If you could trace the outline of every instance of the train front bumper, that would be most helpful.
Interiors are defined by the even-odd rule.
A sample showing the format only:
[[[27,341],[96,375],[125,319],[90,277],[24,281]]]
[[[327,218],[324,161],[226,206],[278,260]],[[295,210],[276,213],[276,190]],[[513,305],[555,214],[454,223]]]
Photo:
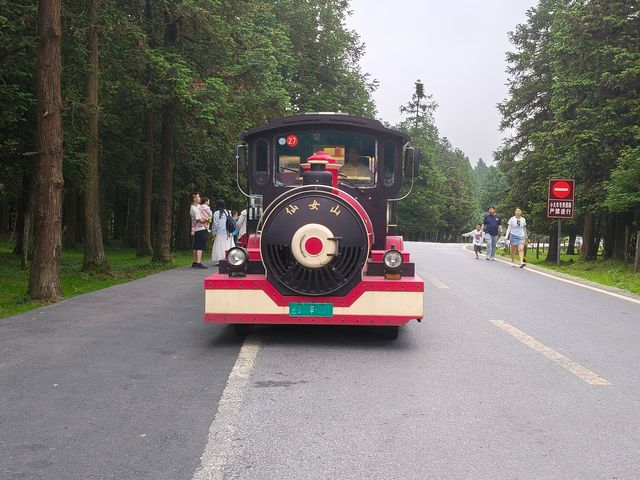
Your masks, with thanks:
[[[205,308],[204,323],[293,324],[364,325],[399,326],[415,319],[419,321],[424,317],[424,281],[417,275],[396,280],[386,280],[382,277],[371,276],[365,277],[348,295],[339,297],[321,296],[283,296],[260,274],[250,275],[240,278],[232,278],[224,274],[212,274],[205,279]]]

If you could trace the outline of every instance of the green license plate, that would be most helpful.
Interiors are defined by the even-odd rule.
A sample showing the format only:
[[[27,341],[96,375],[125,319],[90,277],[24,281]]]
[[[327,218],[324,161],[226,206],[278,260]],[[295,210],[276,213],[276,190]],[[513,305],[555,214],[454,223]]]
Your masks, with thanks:
[[[329,303],[309,303],[293,302],[289,304],[289,316],[304,316],[327,317],[333,316],[333,304]]]

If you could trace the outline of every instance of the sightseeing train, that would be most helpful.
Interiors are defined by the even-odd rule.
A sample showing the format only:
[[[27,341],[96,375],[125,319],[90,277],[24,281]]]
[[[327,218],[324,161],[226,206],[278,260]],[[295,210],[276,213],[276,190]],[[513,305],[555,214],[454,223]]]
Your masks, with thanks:
[[[379,121],[335,113],[315,113],[275,119],[266,125],[247,131],[235,151],[237,186],[247,199],[248,236],[246,246],[231,248],[219,265],[219,272],[205,278],[205,322],[233,324],[238,334],[246,335],[255,324],[303,324],[376,326],[383,337],[397,339],[399,327],[414,319],[419,321],[423,318],[424,282],[416,273],[414,264],[397,229],[397,204],[410,193],[418,166],[407,134],[384,127]]]

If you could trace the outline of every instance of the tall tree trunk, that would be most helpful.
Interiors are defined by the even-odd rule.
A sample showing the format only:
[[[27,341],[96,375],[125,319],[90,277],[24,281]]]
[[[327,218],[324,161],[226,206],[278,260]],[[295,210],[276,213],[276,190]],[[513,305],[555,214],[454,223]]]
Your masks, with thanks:
[[[64,224],[63,233],[63,243],[64,247],[75,247],[78,234],[78,193],[73,187],[65,191],[63,204],[64,204],[63,226]]]
[[[129,204],[128,197],[129,191],[123,187],[114,188],[115,197],[112,202],[112,209],[111,238],[115,240],[120,240],[126,237],[127,220]]]
[[[569,233],[569,238],[567,248],[567,255],[575,255],[575,245],[576,237],[577,237],[576,233],[572,231],[572,232]]]
[[[175,223],[176,224],[175,233],[175,249],[181,251],[190,250],[191,248],[190,223],[191,225],[190,208],[191,207],[190,198],[186,195],[181,195]]]
[[[5,233],[9,232],[12,226],[10,220],[11,214],[11,210],[10,203],[5,200],[0,200],[0,232]]]
[[[154,138],[154,126],[155,118],[153,110],[149,107],[145,111],[146,154],[146,162],[143,189],[141,222],[138,229],[139,235],[138,234],[137,256],[147,256],[152,254],[151,239],[152,209],[152,195],[153,177],[155,149]]]
[[[27,240],[24,235],[25,231],[24,227],[26,218],[28,213],[31,209],[29,204],[31,192],[33,191],[34,186],[33,178],[32,159],[28,156],[23,156],[22,185],[20,200],[18,204],[18,215],[16,223],[16,243],[13,252],[16,255],[22,255],[25,241]],[[26,263],[21,268],[27,268]]]
[[[137,245],[137,227],[139,214],[138,213],[138,196],[135,191],[129,190],[127,197],[128,201],[127,210],[127,216],[125,234],[125,243],[128,247],[135,248]]]
[[[605,231],[603,235],[604,245],[603,258],[613,258],[614,254],[615,235],[616,231],[616,225],[617,221],[616,216],[612,215],[608,215],[602,223],[604,224]]]
[[[160,193],[158,204],[158,221],[153,259],[155,262],[167,263],[171,263],[171,252],[172,216],[173,212],[172,205],[172,194],[173,174],[175,159],[175,134],[174,105],[170,103],[163,108],[162,133],[162,149],[161,160],[162,160]]]
[[[640,229],[636,232],[635,253],[634,268],[634,272],[637,273],[640,271]]]
[[[88,34],[89,65],[86,82],[86,90],[88,117],[88,135],[85,144],[85,151],[87,155],[85,170],[85,175],[84,244],[84,254],[83,271],[106,271],[111,270],[105,255],[100,218],[99,165],[97,148],[99,111],[98,98],[98,39],[96,30],[100,5],[100,0],[87,0],[87,8],[89,21]]]
[[[626,251],[625,247],[627,243],[626,234],[625,234],[629,219],[627,215],[623,213],[618,213],[615,218],[615,223],[613,245],[613,250],[612,254],[613,258],[620,260],[625,260],[626,255]]]
[[[583,243],[581,252],[581,256],[582,260],[590,260],[595,259],[596,255],[596,251],[594,247],[594,241],[595,219],[593,213],[587,213],[585,216],[583,238]]]
[[[63,179],[62,168],[63,152],[62,147],[61,54],[61,0],[40,0],[38,7],[37,97],[37,122],[36,131],[38,156],[35,174],[34,196],[37,200],[35,220],[34,253],[29,279],[29,293],[32,298],[47,301],[55,301],[63,296],[60,280],[60,267],[62,243],[62,201]]]
[[[630,247],[629,243],[630,239],[630,225],[626,223],[625,228],[624,235],[625,239],[624,244],[624,265],[626,266],[628,265],[629,257],[629,253]]]
[[[33,259],[34,253],[35,221],[34,220],[36,213],[36,204],[35,197],[36,193],[35,188],[30,188],[27,193],[26,210],[25,208],[22,230],[22,239],[23,237],[21,256],[21,268],[25,269],[29,268],[30,262]]]

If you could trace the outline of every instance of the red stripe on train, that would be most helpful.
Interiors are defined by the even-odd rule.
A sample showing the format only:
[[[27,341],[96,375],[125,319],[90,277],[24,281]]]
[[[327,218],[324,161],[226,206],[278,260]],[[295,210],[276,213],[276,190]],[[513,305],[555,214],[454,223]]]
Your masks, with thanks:
[[[219,314],[205,313],[205,323],[227,323],[268,324],[313,325],[354,325],[364,326],[368,325],[377,326],[401,326],[417,318],[414,316],[398,316],[346,315],[335,315],[331,317],[292,317],[287,314]]]

